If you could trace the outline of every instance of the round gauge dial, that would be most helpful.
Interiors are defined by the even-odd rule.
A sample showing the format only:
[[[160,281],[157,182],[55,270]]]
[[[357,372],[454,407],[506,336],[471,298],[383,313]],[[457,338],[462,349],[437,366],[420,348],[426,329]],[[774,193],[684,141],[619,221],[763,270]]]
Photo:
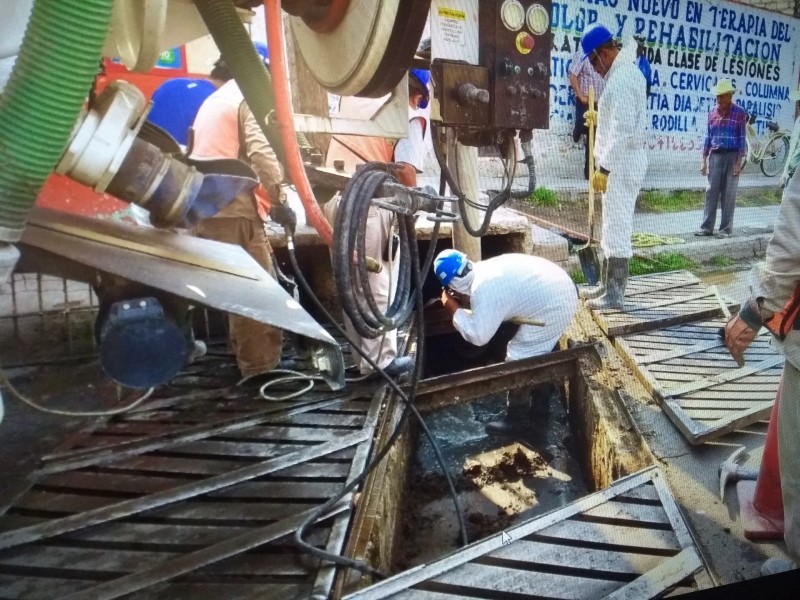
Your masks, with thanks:
[[[549,25],[549,15],[546,9],[540,4],[534,4],[528,8],[526,17],[527,25],[534,35],[541,35],[547,32]]]
[[[517,31],[521,29],[525,22],[525,9],[519,0],[505,0],[502,4],[500,10],[501,19],[505,27],[512,31]]]

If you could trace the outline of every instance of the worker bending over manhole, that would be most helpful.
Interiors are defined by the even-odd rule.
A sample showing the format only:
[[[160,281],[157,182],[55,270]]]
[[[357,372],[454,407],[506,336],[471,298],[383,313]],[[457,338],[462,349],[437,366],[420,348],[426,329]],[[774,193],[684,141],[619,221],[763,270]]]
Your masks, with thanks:
[[[434,273],[445,288],[440,296],[444,308],[453,316],[453,325],[466,341],[477,346],[485,346],[496,334],[509,340],[506,347],[506,361],[517,360],[537,356],[552,351],[575,315],[578,304],[577,290],[569,275],[559,266],[544,258],[520,254],[507,254],[476,262],[469,260],[465,254],[456,250],[443,250],[434,261]],[[544,403],[552,390],[552,384],[546,383],[530,388],[509,390],[506,415],[502,420],[487,423],[486,432],[491,435],[505,435],[526,431],[528,424],[533,400]]]

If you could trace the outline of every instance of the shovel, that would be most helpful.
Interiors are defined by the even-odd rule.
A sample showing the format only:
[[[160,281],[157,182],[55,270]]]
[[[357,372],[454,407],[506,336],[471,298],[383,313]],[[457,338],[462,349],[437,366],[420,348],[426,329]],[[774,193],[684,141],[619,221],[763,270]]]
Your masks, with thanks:
[[[577,248],[577,252],[582,272],[587,282],[591,285],[597,284],[599,279],[600,265],[596,248],[592,246],[594,227],[594,208],[595,204],[592,180],[594,173],[594,147],[595,127],[594,123],[590,123],[588,130],[589,155],[588,160],[589,183],[588,196],[589,203],[588,214],[589,235],[585,244]],[[594,88],[590,85],[588,99],[588,110],[594,110]]]

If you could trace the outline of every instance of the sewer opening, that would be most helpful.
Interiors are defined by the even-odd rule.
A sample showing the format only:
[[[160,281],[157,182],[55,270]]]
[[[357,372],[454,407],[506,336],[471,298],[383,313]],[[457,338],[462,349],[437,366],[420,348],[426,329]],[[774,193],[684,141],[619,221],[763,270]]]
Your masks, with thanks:
[[[521,432],[507,436],[487,435],[484,425],[500,419],[506,414],[506,393],[500,392],[465,403],[436,410],[425,415],[426,422],[437,442],[456,487],[470,543],[495,534],[509,527],[564,506],[594,490],[580,459],[580,450],[572,432],[567,408],[568,388],[564,381],[553,381],[550,385],[534,387],[528,421]],[[418,426],[412,425],[409,458],[399,514],[398,534],[392,569],[395,573],[434,560],[461,547],[459,525],[450,491],[430,442]],[[463,364],[461,353],[465,342],[456,335],[440,335],[427,340],[426,372],[427,376],[454,372],[453,367]],[[468,368],[501,362],[496,349],[488,349],[478,357],[471,353]],[[436,346],[449,349],[447,353],[433,352]]]

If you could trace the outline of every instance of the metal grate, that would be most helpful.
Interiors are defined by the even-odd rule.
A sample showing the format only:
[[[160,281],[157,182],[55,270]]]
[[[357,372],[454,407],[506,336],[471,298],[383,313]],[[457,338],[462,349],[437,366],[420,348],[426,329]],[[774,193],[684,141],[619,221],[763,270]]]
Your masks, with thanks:
[[[745,367],[738,367],[725,346],[719,331],[725,324],[724,318],[706,321],[699,321],[640,334],[617,337],[614,343],[675,425],[692,444],[702,443],[769,417],[780,382],[784,358],[771,347],[769,334],[764,330],[747,351]]]
[[[732,311],[739,306],[727,300],[720,300],[715,290],[706,286],[694,275],[687,271],[674,271],[649,275],[631,277],[626,288],[624,309],[592,310],[593,317],[604,332],[610,337],[653,330],[678,324],[722,315],[721,302],[725,302]]]
[[[341,490],[365,466],[383,394],[366,385],[347,395],[321,390],[311,391],[299,402],[266,402],[257,397],[257,383],[240,388],[224,384],[236,370],[227,357],[207,356],[145,407],[99,425],[63,450],[45,457],[28,490],[9,503],[0,520],[0,599],[35,599],[186,598],[217,598],[304,599],[316,594],[327,596],[333,584],[334,568],[298,552],[289,537],[310,512]],[[350,496],[311,529],[311,543],[335,553],[341,552],[349,519]]]
[[[477,598],[493,600],[521,600],[528,598],[598,599],[603,598],[648,598],[705,587],[710,580],[663,475],[657,468],[652,468],[622,479],[605,490],[585,497],[563,508],[526,522],[463,549],[429,565],[406,572],[347,596],[344,600],[454,600],[458,598]]]

